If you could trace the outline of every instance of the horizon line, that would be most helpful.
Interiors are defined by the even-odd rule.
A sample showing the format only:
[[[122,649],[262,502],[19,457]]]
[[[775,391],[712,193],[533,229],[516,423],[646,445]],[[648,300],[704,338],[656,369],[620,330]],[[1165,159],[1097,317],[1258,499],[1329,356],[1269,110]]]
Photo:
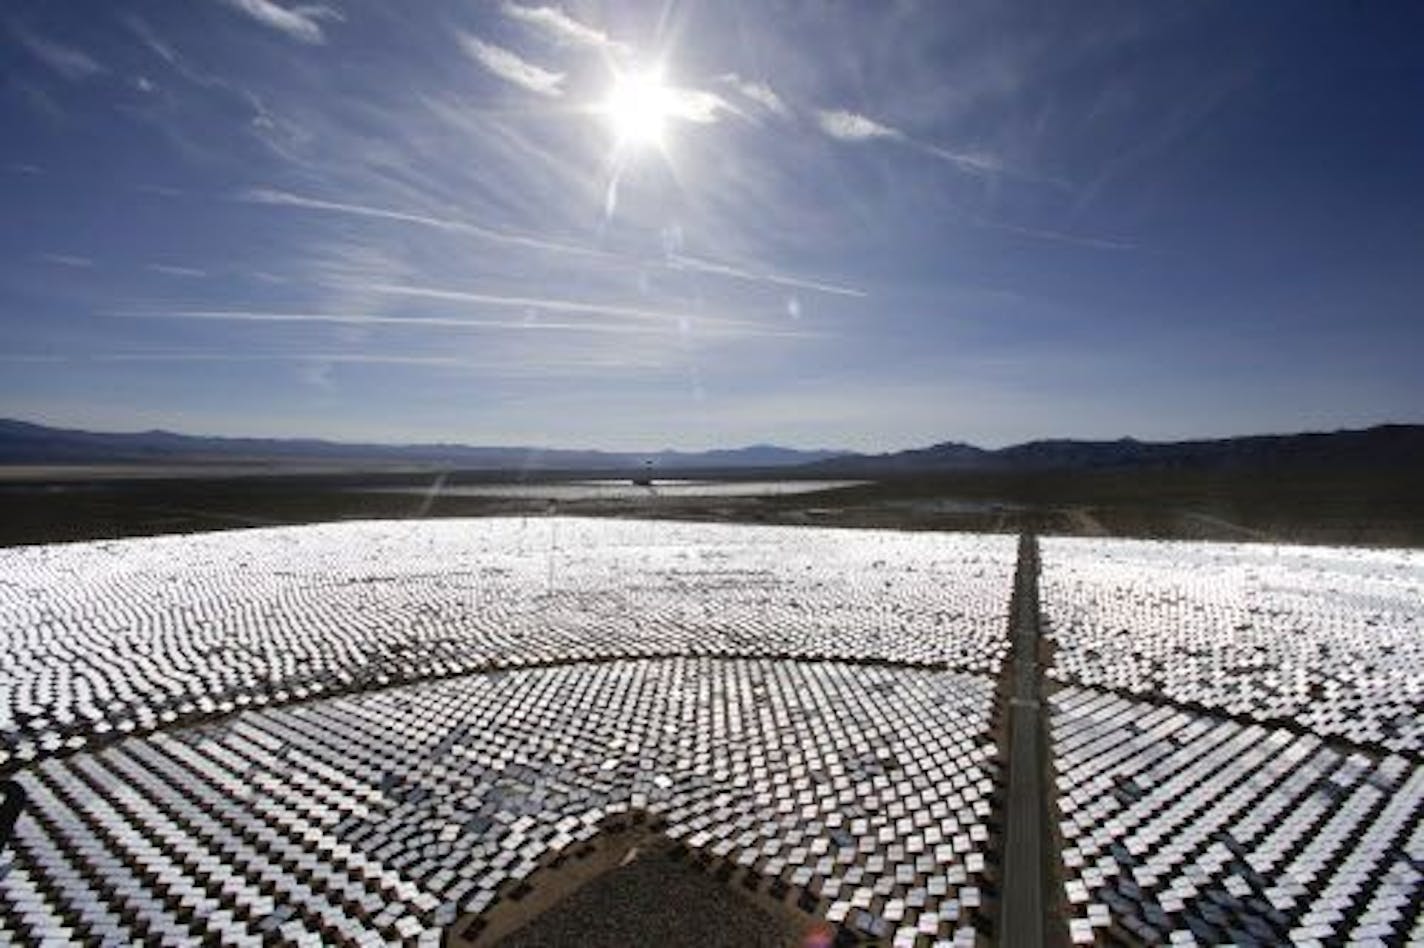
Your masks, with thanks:
[[[952,445],[993,453],[1034,444],[1065,442],[1081,444],[1108,444],[1131,442],[1146,445],[1173,445],[1261,438],[1281,438],[1362,433],[1385,428],[1424,428],[1424,421],[1384,421],[1352,427],[1184,437],[1169,440],[1145,439],[1129,435],[1110,437],[1045,436],[1010,442],[993,447],[949,439],[875,451],[823,446],[805,447],[768,441],[756,441],[737,445],[695,448],[663,446],[658,448],[638,449],[499,443],[478,443],[462,440],[387,441],[383,440],[355,440],[319,435],[201,434],[161,427],[121,430],[86,428],[0,415],[0,425],[17,424],[63,432],[117,437],[162,434],[197,440],[260,441],[287,443],[316,442],[337,447],[410,449],[441,448],[620,455],[685,454],[690,455],[744,451],[759,448],[871,458],[925,450]],[[0,460],[0,466],[12,463]]]

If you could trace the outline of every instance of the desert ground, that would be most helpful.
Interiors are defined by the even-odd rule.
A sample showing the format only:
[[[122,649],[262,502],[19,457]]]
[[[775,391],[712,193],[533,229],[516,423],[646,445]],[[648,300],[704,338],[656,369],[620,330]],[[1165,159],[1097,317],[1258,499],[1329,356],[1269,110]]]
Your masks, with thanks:
[[[1410,472],[1296,475],[1282,479],[1259,475],[1181,471],[923,475],[840,483],[773,470],[730,474],[726,471],[688,472],[643,488],[608,472],[554,475],[422,470],[351,471],[166,467],[0,467],[0,546],[350,519],[560,514],[714,521],[1060,535],[1394,546],[1424,546],[1424,498]]]

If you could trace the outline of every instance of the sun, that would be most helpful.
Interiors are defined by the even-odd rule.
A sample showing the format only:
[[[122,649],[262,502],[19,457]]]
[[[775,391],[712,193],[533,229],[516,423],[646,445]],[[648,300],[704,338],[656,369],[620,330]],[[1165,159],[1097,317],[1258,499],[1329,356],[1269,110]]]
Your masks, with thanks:
[[[664,84],[660,71],[648,70],[620,74],[616,76],[611,90],[601,109],[614,133],[620,148],[642,149],[662,147],[669,117],[673,115],[675,102],[672,90]]]

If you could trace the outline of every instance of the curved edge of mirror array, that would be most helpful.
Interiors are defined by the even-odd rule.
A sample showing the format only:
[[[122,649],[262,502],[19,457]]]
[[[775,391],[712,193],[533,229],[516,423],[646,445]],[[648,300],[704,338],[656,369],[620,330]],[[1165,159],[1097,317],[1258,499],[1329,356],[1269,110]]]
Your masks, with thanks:
[[[553,857],[593,837],[609,815],[644,810],[665,822],[667,835],[716,860],[762,874],[810,898],[816,912],[865,935],[905,945],[974,944],[984,920],[996,751],[990,733],[995,683],[984,675],[836,664],[681,658],[491,673],[235,715],[218,723],[123,740],[102,749],[43,761],[20,774],[34,805],[11,850],[0,857],[0,941],[186,942],[205,938],[235,944],[313,939],[330,944],[397,942],[438,945],[444,927],[483,910]]]
[[[1065,897],[1070,908],[1069,927],[1073,943],[1295,945],[1395,945],[1424,944],[1424,768],[1398,755],[1343,751],[1314,736],[1130,699],[1088,688],[1064,687],[1049,699]]]
[[[494,669],[651,656],[700,655],[879,662],[995,673],[1004,653],[1003,611],[1015,564],[1013,537],[573,518],[493,518],[469,520],[351,522],[0,550],[0,772],[98,742],[261,706]]]
[[[1072,538],[1043,539],[1040,603],[1052,659],[1048,705],[1060,853],[1057,861],[1070,939],[1077,944],[1301,944],[1398,945],[1423,941],[1424,777],[1419,762],[1424,726],[1424,557],[1415,551]]]
[[[1419,758],[1424,745],[1424,554],[1418,551],[1071,538],[1044,539],[1040,591],[1045,636],[1053,647],[1054,663],[1048,674],[1052,681],[1107,689],[1136,696],[1158,696],[1177,703]]]

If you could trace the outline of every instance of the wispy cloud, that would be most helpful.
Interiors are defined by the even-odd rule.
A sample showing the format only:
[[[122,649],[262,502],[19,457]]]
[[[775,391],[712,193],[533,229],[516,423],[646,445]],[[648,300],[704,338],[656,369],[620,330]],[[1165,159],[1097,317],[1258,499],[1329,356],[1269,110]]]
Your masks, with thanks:
[[[285,312],[234,310],[181,309],[160,311],[121,311],[110,314],[122,318],[257,323],[327,324],[361,327],[429,328],[477,331],[560,332],[628,335],[646,337],[659,330],[644,323],[586,320],[554,322],[538,318],[504,320],[443,316],[401,316],[367,313]],[[819,332],[762,327],[755,324],[700,318],[690,319],[676,316],[676,320],[659,327],[661,331],[679,334],[690,332],[705,336],[807,338],[825,335]]]
[[[550,252],[569,254],[632,266],[688,270],[753,283],[762,283],[852,297],[864,297],[868,294],[861,289],[800,276],[742,266],[732,263],[691,256],[672,254],[663,259],[632,257],[591,247],[489,228],[467,221],[394,209],[327,200],[270,188],[258,188],[243,193],[237,198],[246,202],[362,217],[469,234],[503,244]]]
[[[672,117],[700,124],[709,124],[717,122],[723,112],[739,112],[726,99],[710,91],[688,88],[674,88],[667,89],[667,112]]]
[[[975,222],[980,226],[1038,240],[1106,250],[1137,250],[1137,244],[1129,241],[1079,234],[1044,228],[1034,228],[987,220],[980,219]]]
[[[185,278],[202,278],[209,274],[203,269],[166,264],[152,263],[145,268],[153,272],[169,276]]]
[[[757,271],[699,258],[674,254],[669,256],[668,261],[671,266],[750,282],[767,283],[785,287],[809,290],[836,295],[865,299],[869,294],[864,290],[848,286],[767,271]]]
[[[844,142],[863,142],[877,140],[888,140],[903,144],[947,162],[964,171],[977,174],[990,174],[1001,170],[1001,164],[992,156],[953,150],[914,138],[899,129],[859,113],[837,109],[833,110],[818,110],[816,114],[818,125],[827,136]]]
[[[1190,93],[1176,97],[1170,104],[1134,124],[1132,137],[1099,164],[1096,176],[1074,198],[1075,213],[1080,213],[1099,200],[1107,188],[1130,169],[1152,160],[1203,126],[1249,84],[1254,73],[1253,67],[1244,64],[1236,68],[1214,72],[1193,87]]]
[[[727,73],[718,78],[722,81],[731,86],[743,97],[757,104],[767,111],[783,118],[791,117],[791,109],[779,94],[767,82],[745,79],[735,73]]]
[[[481,331],[564,332],[643,334],[649,331],[646,326],[613,322],[579,321],[552,322],[543,320],[495,320],[461,317],[433,316],[398,316],[372,313],[282,312],[239,310],[194,310],[116,312],[112,315],[124,318],[254,323],[298,323],[374,327],[461,329]]]
[[[953,150],[929,143],[907,138],[908,142],[918,149],[953,165],[966,172],[984,175],[996,174],[1006,170],[998,159],[991,154]],[[1035,176],[1018,173],[1019,178],[1035,179]]]
[[[843,141],[866,141],[880,138],[903,139],[904,135],[898,130],[876,121],[864,115],[844,110],[818,110],[816,114],[817,122],[824,133],[832,138]]]
[[[604,47],[617,46],[605,32],[574,19],[561,8],[552,6],[526,6],[511,2],[504,2],[501,7],[503,13],[510,18],[539,29],[559,42],[574,45],[593,47]]]
[[[470,34],[462,33],[458,35],[460,44],[465,53],[493,75],[505,81],[544,96],[558,97],[563,94],[562,84],[566,75],[547,70],[529,62],[510,50],[488,43]]]
[[[479,236],[495,242],[541,250],[600,257],[607,256],[604,252],[572,244],[548,240],[535,236],[504,231],[457,219],[351,203],[331,201],[274,189],[258,188],[243,193],[237,199],[252,203],[282,206],[384,220]]]
[[[324,42],[325,38],[321,24],[322,20],[342,20],[338,11],[324,4],[305,4],[292,7],[284,7],[270,0],[221,0],[224,4],[245,14],[255,21],[301,42],[316,44]]]
[[[633,319],[676,323],[688,318],[688,312],[663,310],[604,302],[528,296],[515,296],[406,285],[367,284],[362,289],[382,294],[472,303],[490,306],[560,313],[587,313]],[[728,324],[726,320],[710,320],[715,323]],[[702,321],[707,321],[706,317],[698,317]]]
[[[186,111],[190,107],[183,87],[185,83],[214,95],[214,104],[226,108],[235,103],[246,113],[247,121],[238,127],[249,133],[275,155],[285,160],[293,160],[297,154],[296,146],[309,142],[309,131],[305,126],[285,119],[270,108],[261,96],[246,84],[218,75],[182,53],[177,46],[163,37],[145,20],[135,15],[127,15],[121,20],[148,51],[160,60],[172,72],[163,76],[157,83],[164,93],[164,107],[153,110],[148,116],[167,137],[185,153],[196,156],[212,156],[213,150],[212,137],[191,134],[181,123],[172,120],[176,112]],[[317,16],[315,8],[301,7],[311,16]],[[333,12],[330,16],[339,20],[340,15]],[[174,78],[181,78],[183,83],[174,82]]]
[[[27,30],[16,29],[15,33],[21,44],[37,59],[54,72],[69,81],[81,81],[106,71],[105,67],[83,50],[42,37]]]
[[[160,37],[156,33],[146,20],[134,15],[129,15],[124,18],[123,22],[140,40],[149,50],[161,59],[171,65],[179,65],[180,59],[177,52],[170,44]]]
[[[47,263],[74,268],[92,268],[94,264],[94,259],[85,256],[56,253],[41,253],[36,255],[37,259]]]
[[[47,363],[67,361],[89,361],[127,363],[252,363],[275,362],[320,363],[340,365],[406,366],[474,370],[499,374],[522,375],[532,368],[545,369],[593,368],[614,369],[642,368],[649,369],[665,367],[661,360],[618,358],[525,358],[517,361],[482,359],[445,355],[332,352],[317,351],[236,353],[221,351],[188,351],[184,352],[142,352],[100,353],[77,356],[28,355],[2,357],[0,361]]]

